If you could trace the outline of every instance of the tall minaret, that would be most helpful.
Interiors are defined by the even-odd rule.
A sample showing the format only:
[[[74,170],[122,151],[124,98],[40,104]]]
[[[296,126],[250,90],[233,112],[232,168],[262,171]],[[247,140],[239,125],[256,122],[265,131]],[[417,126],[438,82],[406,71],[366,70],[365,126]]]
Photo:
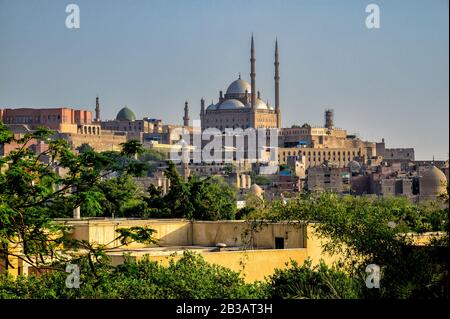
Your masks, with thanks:
[[[99,98],[97,95],[96,100],[95,115],[95,119],[94,121],[96,122],[100,122],[100,109]]]
[[[200,102],[201,106],[201,113],[199,113],[203,116],[205,113],[205,101],[203,97],[202,97]]]
[[[188,103],[186,100],[184,110],[183,125],[185,126],[189,126],[189,110]]]
[[[255,59],[254,44],[253,35],[252,33],[251,42],[251,60],[250,58],[251,66],[251,71],[250,75],[251,79],[251,105],[253,109],[255,108],[256,100],[256,95],[255,80],[256,76],[255,69]]]
[[[277,115],[277,127],[281,129],[281,113],[279,103],[279,82],[280,78],[279,73],[279,64],[278,47],[278,43],[276,38],[275,49],[275,60],[274,64],[275,68],[275,74],[274,78],[275,82],[275,111]]]

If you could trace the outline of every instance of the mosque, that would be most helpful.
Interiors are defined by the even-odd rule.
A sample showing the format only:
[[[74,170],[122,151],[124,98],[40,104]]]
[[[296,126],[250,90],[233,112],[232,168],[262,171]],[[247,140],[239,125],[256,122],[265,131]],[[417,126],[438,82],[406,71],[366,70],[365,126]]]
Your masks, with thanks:
[[[346,167],[351,161],[357,160],[365,164],[371,157],[376,156],[376,143],[361,140],[355,136],[348,134],[346,130],[334,126],[334,111],[330,109],[325,110],[325,126],[312,126],[306,123],[302,126],[283,128],[281,122],[280,95],[279,87],[280,83],[278,41],[275,41],[274,64],[274,107],[262,99],[261,92],[256,89],[256,63],[253,34],[251,38],[250,61],[250,83],[240,77],[229,84],[225,94],[220,90],[217,103],[213,102],[206,107],[203,97],[200,102],[200,108],[201,128],[202,132],[209,128],[218,128],[223,134],[226,128],[240,128],[244,130],[248,128],[255,128],[278,129],[278,160],[280,164],[286,164],[289,156],[296,156],[304,158],[306,168],[310,167],[319,166],[325,161],[333,161],[340,167]],[[185,103],[183,122],[185,127],[189,127],[189,106]]]
[[[253,34],[251,40],[251,55],[250,59],[251,69],[250,76],[251,82],[249,83],[241,78],[241,76],[230,84],[224,94],[220,91],[217,103],[212,103],[206,108],[204,98],[201,99],[201,110],[200,115],[202,126],[202,131],[208,128],[219,128],[222,132],[227,128],[240,128],[244,129],[251,128],[281,128],[281,114],[279,102],[279,82],[280,78],[279,73],[278,42],[275,43],[274,67],[275,65],[274,75],[275,105],[271,106],[268,102],[264,102],[259,91],[256,90],[256,63]]]

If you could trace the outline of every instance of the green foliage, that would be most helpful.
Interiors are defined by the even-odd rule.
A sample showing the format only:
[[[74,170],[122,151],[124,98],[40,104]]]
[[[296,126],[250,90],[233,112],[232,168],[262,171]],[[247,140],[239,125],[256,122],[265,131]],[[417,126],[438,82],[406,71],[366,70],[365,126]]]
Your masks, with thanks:
[[[155,244],[158,242],[153,237],[153,235],[156,231],[152,228],[135,226],[128,228],[120,228],[115,231],[119,233],[119,235],[117,238],[121,243],[123,245],[127,245],[133,242],[138,242],[148,244]]]
[[[132,157],[140,155],[144,153],[144,150],[141,143],[136,140],[133,140],[119,144],[122,148],[121,155]]]
[[[186,251],[178,261],[171,260],[168,267],[163,266],[155,262],[144,260],[136,262],[129,260],[113,269],[103,266],[97,268],[97,276],[92,275],[86,259],[80,261],[81,268],[80,289],[70,289],[65,287],[65,281],[67,274],[63,272],[56,272],[46,273],[39,277],[33,275],[26,277],[20,276],[15,279],[11,276],[0,275],[0,298],[89,298],[112,298],[135,299],[141,298],[150,299],[163,299],[184,298],[188,299],[223,298],[261,298],[265,289],[261,289],[261,283],[249,284],[245,283],[238,273],[223,267],[207,263],[199,256]]]
[[[227,175],[231,175],[233,173],[234,169],[233,165],[232,164],[229,164],[225,165],[224,169],[224,173]]]
[[[201,220],[224,220],[235,219],[236,203],[235,192],[222,178],[216,177],[209,177],[203,180],[193,176],[189,181],[190,201],[191,199],[192,210],[185,217]]]
[[[146,163],[147,167],[147,176],[153,176],[156,171],[157,171],[158,166],[158,162],[165,160],[166,160],[166,155],[156,150],[152,149],[145,149],[143,153],[139,156],[139,161]]]
[[[166,160],[166,156],[162,153],[156,150],[152,149],[145,149],[139,158],[142,161],[159,161]]]
[[[287,298],[448,298],[448,196],[439,202],[416,205],[402,198],[377,198],[342,196],[327,193],[302,195],[287,201],[277,200],[270,202],[254,197],[248,197],[247,206],[236,214],[235,191],[220,178],[213,177],[202,179],[194,176],[185,182],[179,175],[174,164],[170,162],[165,174],[171,181],[170,193],[162,197],[161,190],[152,185],[144,195],[133,182],[132,176],[140,176],[149,170],[147,163],[135,159],[144,152],[137,141],[124,142],[122,152],[97,152],[86,147],[78,155],[71,151],[66,141],[50,139],[53,132],[43,128],[17,138],[0,122],[0,143],[17,143],[18,147],[0,160],[0,259],[15,256],[40,269],[50,268],[62,270],[68,260],[82,266],[82,289],[65,289],[66,273],[57,271],[37,276],[11,278],[6,275],[0,276],[0,297],[8,298],[251,298],[264,296]],[[110,266],[104,245],[68,239],[66,226],[53,221],[53,217],[67,217],[80,205],[84,216],[132,216],[138,212],[151,217],[179,217],[208,220],[246,218],[250,220],[250,239],[266,221],[289,221],[314,227],[318,234],[328,240],[324,247],[329,253],[344,256],[337,267],[327,267],[322,264],[313,267],[308,261],[301,266],[294,263],[286,270],[280,270],[270,277],[268,284],[245,284],[238,274],[222,267],[208,264],[199,257],[189,254],[166,267],[147,261],[135,263],[129,262],[116,268]],[[118,230],[117,240],[123,245],[135,241],[155,244],[154,230],[140,227]],[[381,289],[366,289],[362,284],[367,264],[376,264],[382,267]],[[413,244],[410,233],[419,233],[439,230],[446,235],[436,239],[430,245],[419,247]],[[50,147],[42,154],[34,154],[27,146],[31,140],[45,140]],[[20,255],[11,248],[18,245],[24,250]],[[65,173],[59,174],[56,167]]]
[[[209,177],[205,179],[201,179],[196,176],[191,176],[188,181],[184,181],[178,173],[174,164],[170,161],[164,175],[170,179],[170,190],[165,196],[161,197],[160,191],[154,187],[150,187],[149,192],[149,196],[147,199],[148,207],[152,209],[154,217],[181,217],[190,219],[209,220],[234,219],[236,210],[236,205],[235,190],[230,187],[224,180],[218,177]]]
[[[270,298],[321,299],[354,299],[360,297],[360,292],[363,288],[364,282],[364,278],[351,277],[346,273],[334,267],[329,268],[323,261],[320,264],[313,266],[311,260],[307,260],[300,266],[297,262],[292,261],[288,268],[283,270],[277,269],[273,275],[268,278],[268,294]]]
[[[137,186],[130,175],[127,174],[100,181],[91,191],[102,195],[97,199],[100,206],[97,210],[91,209],[92,205],[88,202],[83,202],[81,206],[82,215],[87,216],[112,217],[110,216],[120,217],[129,216],[137,211],[138,212],[145,208],[145,203],[142,198],[143,194],[141,190]]]
[[[83,153],[87,152],[88,151],[93,151],[93,149],[89,144],[85,143],[82,144],[78,147],[76,149],[80,154]]]
[[[448,284],[445,273],[447,265],[441,255],[448,250],[448,241],[442,241],[420,248],[414,245],[408,232],[448,231],[448,208],[426,207],[415,205],[403,198],[376,198],[342,196],[328,193],[300,196],[287,202],[274,201],[269,209],[263,210],[264,215],[258,217],[274,221],[281,220],[296,221],[313,227],[320,236],[328,241],[323,246],[328,253],[343,256],[342,264],[346,271],[353,276],[360,276],[368,264],[376,264],[382,267],[382,283],[380,289],[364,290],[368,298],[411,298],[448,297]]]
[[[115,188],[109,186],[116,181],[103,181],[112,174],[126,180],[128,175],[140,175],[146,168],[130,157],[140,151],[140,145],[134,141],[124,143],[122,153],[109,152],[99,153],[87,148],[81,154],[75,154],[65,140],[52,140],[53,132],[45,128],[40,128],[21,137],[15,137],[4,124],[0,123],[0,143],[15,143],[19,146],[0,159],[1,170],[0,175],[0,258],[9,261],[8,257],[13,256],[39,268],[53,267],[56,262],[68,259],[56,251],[63,246],[73,244],[67,241],[67,226],[53,221],[53,217],[68,217],[76,207],[82,206],[83,210],[94,216],[103,211],[105,205],[119,195],[124,195],[118,200],[123,200],[130,194],[112,193]],[[31,141],[45,141],[48,145],[48,149],[40,154],[34,154],[28,146]],[[21,252],[19,255],[14,247],[21,247]],[[7,268],[13,267],[8,261]],[[92,251],[88,253],[100,253]]]

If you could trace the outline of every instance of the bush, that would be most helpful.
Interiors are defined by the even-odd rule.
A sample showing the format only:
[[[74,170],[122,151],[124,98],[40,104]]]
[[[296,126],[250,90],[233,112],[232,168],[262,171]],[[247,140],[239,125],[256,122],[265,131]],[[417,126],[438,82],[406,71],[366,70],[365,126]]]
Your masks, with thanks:
[[[97,270],[97,277],[91,272],[85,271],[90,268],[82,263],[79,289],[66,289],[65,282],[68,273],[60,272],[53,272],[45,273],[40,276],[31,275],[27,277],[23,276],[14,277],[5,274],[0,276],[0,298],[21,298],[42,299],[65,298],[105,298],[134,299],[179,299],[184,298],[188,299],[233,298],[262,298],[266,289],[262,289],[262,283],[249,284],[244,282],[239,273],[223,267],[205,262],[202,257],[186,251],[178,261],[171,260],[168,268],[155,262],[146,260],[135,262],[128,260],[112,270],[107,267],[103,267]]]
[[[312,266],[312,262],[308,258],[301,267],[296,261],[291,261],[290,267],[282,270],[277,269],[273,275],[268,278],[268,294],[270,298],[281,298],[336,299],[352,299],[359,298],[361,289],[361,284],[365,281],[355,277],[351,277],[347,274],[338,270],[334,267],[328,268],[323,261],[318,265]]]

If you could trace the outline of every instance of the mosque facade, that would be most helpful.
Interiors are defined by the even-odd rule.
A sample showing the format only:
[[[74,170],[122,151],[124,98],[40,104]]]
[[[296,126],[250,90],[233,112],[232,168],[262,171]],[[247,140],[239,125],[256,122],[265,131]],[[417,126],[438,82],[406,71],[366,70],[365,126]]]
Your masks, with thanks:
[[[256,62],[253,35],[251,41],[251,51],[250,64],[251,68],[250,75],[250,83],[239,77],[230,84],[224,94],[220,91],[217,103],[212,102],[209,106],[205,106],[205,100],[201,98],[201,110],[200,114],[202,131],[209,128],[217,128],[223,132],[226,128],[240,128],[244,130],[248,128],[281,128],[281,114],[279,102],[279,68],[278,45],[276,40],[275,47],[274,64],[275,68],[274,75],[275,105],[273,106],[263,100],[261,92],[256,90]]]

